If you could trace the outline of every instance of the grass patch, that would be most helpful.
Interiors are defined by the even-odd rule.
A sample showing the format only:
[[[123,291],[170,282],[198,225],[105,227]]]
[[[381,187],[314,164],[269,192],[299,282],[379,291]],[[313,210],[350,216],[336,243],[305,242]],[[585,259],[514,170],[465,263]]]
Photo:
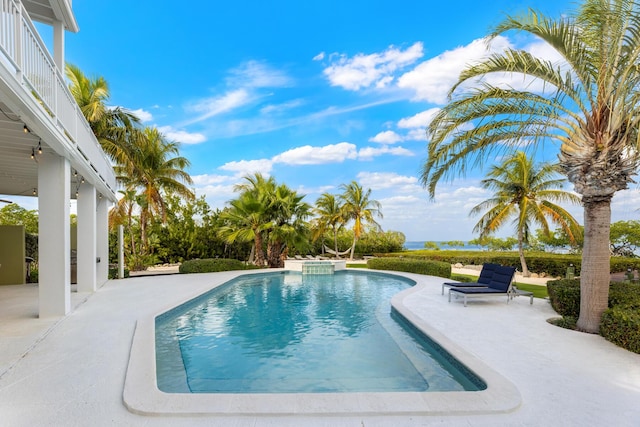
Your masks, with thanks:
[[[547,287],[545,286],[538,285],[526,284],[515,282],[516,287],[521,290],[526,291],[532,292],[535,298],[547,298],[548,296]]]
[[[366,269],[368,268],[367,264],[357,263],[351,264],[347,263],[346,266],[348,268],[357,268]]]

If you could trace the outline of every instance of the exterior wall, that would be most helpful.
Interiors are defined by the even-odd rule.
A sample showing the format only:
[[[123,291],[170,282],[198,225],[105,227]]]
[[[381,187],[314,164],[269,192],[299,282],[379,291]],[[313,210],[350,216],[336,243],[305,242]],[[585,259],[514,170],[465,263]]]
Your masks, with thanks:
[[[24,284],[26,277],[25,248],[25,235],[24,226],[20,225],[0,225],[0,285],[7,285]]]

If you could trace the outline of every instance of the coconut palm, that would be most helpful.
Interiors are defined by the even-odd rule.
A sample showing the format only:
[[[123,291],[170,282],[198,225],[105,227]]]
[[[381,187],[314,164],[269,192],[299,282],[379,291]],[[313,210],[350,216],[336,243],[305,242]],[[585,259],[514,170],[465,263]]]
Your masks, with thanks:
[[[342,204],[344,217],[355,222],[353,229],[354,237],[349,258],[353,260],[355,246],[357,242],[364,230],[364,223],[367,223],[380,230],[379,224],[375,222],[374,217],[382,218],[381,205],[378,201],[370,199],[371,189],[365,190],[355,180],[350,183],[341,185],[343,193],[338,196]]]
[[[472,208],[471,215],[484,213],[474,228],[474,232],[480,232],[480,238],[485,237],[501,228],[507,220],[512,219],[517,233],[519,254],[523,274],[526,278],[530,276],[524,254],[524,245],[528,244],[532,223],[540,226],[545,236],[550,235],[549,220],[560,227],[574,244],[576,240],[575,234],[580,232],[579,225],[569,212],[553,202],[563,202],[580,203],[579,196],[559,189],[567,180],[558,178],[555,165],[543,164],[538,167],[524,152],[520,151],[505,159],[501,165],[493,166],[485,179],[481,181],[483,188],[494,191],[493,196]]]
[[[315,222],[317,226],[315,227],[313,237],[314,241],[324,235],[327,230],[331,230],[333,235],[334,247],[334,251],[338,259],[340,256],[338,249],[338,233],[345,223],[344,213],[338,199],[335,195],[328,193],[324,193],[316,200],[314,212],[316,216]]]
[[[611,199],[616,192],[627,188],[638,168],[640,105],[640,66],[640,6],[632,0],[585,0],[573,15],[554,20],[532,10],[525,15],[506,18],[489,36],[494,37],[513,30],[536,36],[564,58],[561,63],[554,63],[522,50],[510,49],[491,55],[488,59],[464,69],[450,93],[452,99],[437,115],[428,128],[428,157],[422,172],[422,181],[433,198],[437,182],[465,172],[470,163],[477,165],[499,150],[509,151],[519,146],[538,147],[551,142],[559,144],[559,168],[581,196],[584,209],[584,249],[582,257],[580,314],[577,325],[580,330],[597,333],[603,311],[607,308],[610,272],[609,233],[611,214]],[[539,91],[499,87],[482,78],[494,73],[507,72],[544,82],[544,89]]]
[[[135,189],[139,191],[141,196],[138,202],[140,209],[140,222],[142,243],[146,246],[146,229],[148,222],[157,215],[165,222],[167,217],[166,204],[164,198],[164,194],[172,194],[191,200],[195,197],[187,184],[192,184],[191,176],[184,170],[191,164],[187,159],[179,155],[179,143],[166,140],[157,128],[146,127],[142,133],[143,137],[134,148],[131,154],[131,163],[124,165],[118,165],[114,168],[119,179],[128,190]]]
[[[141,136],[137,127],[139,120],[134,114],[120,107],[111,107],[107,105],[110,95],[108,83],[102,76],[91,79],[86,76],[78,67],[68,63],[65,68],[66,75],[69,82],[69,88],[71,93],[101,146],[104,151],[118,164],[125,164],[130,162],[131,152],[131,144],[135,144]]]

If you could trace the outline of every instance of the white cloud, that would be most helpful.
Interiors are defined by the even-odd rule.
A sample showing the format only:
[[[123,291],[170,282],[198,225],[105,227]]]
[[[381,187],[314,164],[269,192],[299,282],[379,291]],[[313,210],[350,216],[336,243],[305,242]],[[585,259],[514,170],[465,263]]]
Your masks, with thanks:
[[[418,184],[418,179],[413,176],[406,176],[400,175],[394,172],[360,172],[357,176],[358,180],[363,187],[370,188],[373,190],[379,190],[393,188],[395,193],[399,192],[404,193],[411,193],[420,191],[422,189]]]
[[[428,126],[431,121],[440,110],[439,108],[431,108],[415,115],[410,117],[401,119],[398,123],[398,127],[406,129],[425,128]]]
[[[383,52],[366,55],[360,53],[351,58],[344,55],[331,54],[330,59],[339,58],[322,71],[333,86],[339,86],[345,89],[354,91],[372,86],[379,88],[386,87],[393,81],[395,72],[413,63],[423,56],[423,46],[421,42],[417,42],[404,50],[391,46]]]
[[[204,186],[219,185],[224,183],[229,180],[229,176],[221,175],[203,174],[198,175],[191,175],[193,182],[196,186]]]
[[[200,133],[192,133],[182,130],[177,130],[170,126],[162,126],[157,129],[168,138],[167,139],[185,144],[198,144],[206,141],[206,137]]]
[[[130,112],[140,119],[141,122],[146,123],[144,122],[149,122],[153,120],[153,117],[151,113],[142,109],[136,109],[138,110],[133,110]]]
[[[373,137],[368,140],[372,142],[377,142],[383,144],[393,144],[401,141],[404,139],[394,131],[387,130],[389,131],[384,131],[379,133]]]
[[[244,160],[229,162],[221,166],[219,169],[236,173],[236,176],[243,176],[248,174],[261,173],[264,175],[269,175],[273,166],[273,162],[268,159],[260,159],[258,160]]]
[[[264,115],[279,114],[296,108],[304,104],[304,101],[301,99],[295,99],[293,100],[279,104],[270,104],[260,109],[260,113]]]
[[[321,52],[312,58],[315,61],[320,61],[324,59],[325,57],[325,52]]]
[[[445,52],[420,64],[411,71],[401,76],[398,81],[398,87],[412,89],[415,93],[414,99],[439,104],[446,104],[448,91],[457,82],[460,72],[470,64],[484,59],[492,52],[503,50],[510,45],[508,39],[502,36],[498,36],[493,41],[488,49],[485,39],[478,39],[465,46]]]
[[[358,151],[358,160],[371,160],[375,157],[385,154],[389,154],[397,156],[414,156],[414,153],[402,147],[390,147],[387,145],[380,147],[364,147]]]
[[[426,129],[424,128],[415,128],[417,129],[412,129],[405,135],[404,139],[408,141],[427,141]]]
[[[337,163],[344,161],[346,159],[355,159],[357,155],[356,145],[346,142],[342,142],[337,144],[332,144],[320,147],[315,147],[308,145],[292,149],[282,153],[272,158],[274,163],[281,163],[293,165],[309,165],[314,164]]]
[[[243,63],[238,67],[230,71],[230,75],[227,79],[227,82],[230,87],[251,88],[286,87],[292,85],[292,79],[283,72],[272,68],[265,63],[253,60]]]
[[[202,114],[196,118],[189,121],[185,124],[190,124],[204,120],[217,115],[223,114],[243,106],[251,102],[253,98],[247,90],[243,89],[238,89],[226,93],[221,96],[206,98],[186,107],[187,111],[197,112]]]

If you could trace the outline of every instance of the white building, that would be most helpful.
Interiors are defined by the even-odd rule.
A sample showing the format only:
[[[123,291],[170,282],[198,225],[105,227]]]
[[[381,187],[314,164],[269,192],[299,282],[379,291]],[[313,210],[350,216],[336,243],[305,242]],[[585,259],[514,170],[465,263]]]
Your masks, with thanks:
[[[0,194],[38,197],[39,226],[39,317],[61,316],[70,311],[70,200],[77,198],[78,233],[77,280],[78,292],[91,292],[108,279],[108,208],[115,200],[116,179],[110,163],[97,141],[69,91],[64,77],[65,49],[65,31],[78,32],[79,28],[74,16],[70,0],[0,0]],[[51,54],[34,26],[33,20],[53,27],[53,51]]]

